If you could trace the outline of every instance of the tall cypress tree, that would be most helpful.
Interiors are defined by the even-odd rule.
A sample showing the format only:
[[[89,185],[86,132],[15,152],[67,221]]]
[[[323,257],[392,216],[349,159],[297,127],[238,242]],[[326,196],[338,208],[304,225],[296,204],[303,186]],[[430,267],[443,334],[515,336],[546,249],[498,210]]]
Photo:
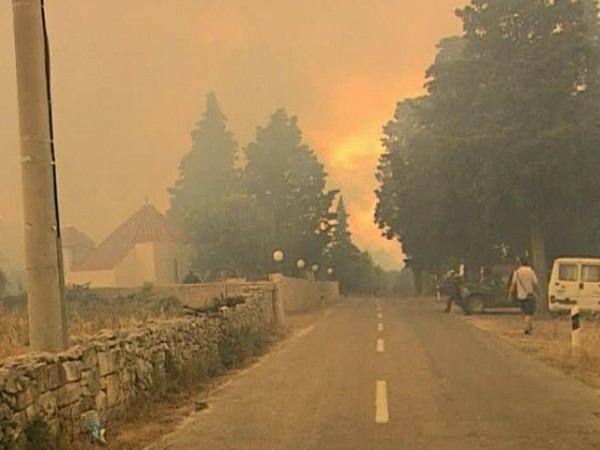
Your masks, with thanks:
[[[333,240],[329,248],[327,257],[328,263],[333,269],[335,274],[335,278],[340,282],[340,289],[343,294],[355,293],[356,294],[373,294],[377,289],[375,275],[378,270],[373,262],[371,256],[366,252],[362,252],[352,241],[348,221],[348,216],[342,196],[340,196],[336,209],[335,216],[335,226],[333,232]]]
[[[247,193],[251,198],[255,199],[264,219],[263,259],[270,259],[271,252],[278,248],[284,250],[286,257],[286,265],[290,270],[296,258],[304,258],[308,263],[319,262],[330,237],[327,231],[331,215],[329,211],[336,191],[326,189],[326,174],[323,166],[318,160],[315,152],[302,142],[302,133],[298,126],[296,117],[290,117],[284,109],[279,109],[272,116],[268,125],[257,129],[256,139],[247,146],[246,154],[248,163],[244,172],[244,186]]]
[[[174,186],[167,190],[172,197],[168,216],[173,220],[181,225],[185,225],[187,218],[195,211],[207,208],[209,204],[218,202],[238,190],[238,178],[234,167],[237,148],[237,143],[227,127],[227,119],[220,109],[215,93],[209,93],[206,98],[206,111],[191,134],[192,140],[192,148],[182,159],[179,169],[179,177]]]
[[[346,211],[343,196],[340,196],[336,209],[336,224],[334,232],[334,243],[351,242],[351,234],[349,230],[348,221],[348,215]]]

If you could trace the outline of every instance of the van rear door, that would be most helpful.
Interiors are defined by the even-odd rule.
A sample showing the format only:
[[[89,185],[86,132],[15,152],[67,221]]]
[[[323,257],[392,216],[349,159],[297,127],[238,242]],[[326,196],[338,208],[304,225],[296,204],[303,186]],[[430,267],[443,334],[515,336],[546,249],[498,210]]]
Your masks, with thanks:
[[[600,309],[600,263],[590,263],[586,262],[581,264],[581,273],[580,294],[580,301],[578,302],[583,309]]]
[[[553,281],[554,286],[551,286],[551,290],[559,303],[563,303],[567,300],[573,301],[578,299],[580,291],[580,282],[579,280],[580,264],[572,261],[558,261],[558,273],[556,277]]]

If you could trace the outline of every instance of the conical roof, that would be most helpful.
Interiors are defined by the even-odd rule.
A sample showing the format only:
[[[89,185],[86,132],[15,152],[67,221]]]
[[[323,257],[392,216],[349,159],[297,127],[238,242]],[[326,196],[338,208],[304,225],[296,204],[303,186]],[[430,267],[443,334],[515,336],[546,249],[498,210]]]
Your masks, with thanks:
[[[81,262],[73,267],[73,271],[109,270],[114,268],[126,255],[135,244],[161,242],[170,242],[179,243],[183,241],[183,234],[177,226],[152,206],[147,204],[124,222]]]
[[[73,226],[66,226],[61,228],[61,243],[62,247],[67,248],[77,247],[84,248],[93,248],[95,245],[94,241],[82,232]]]

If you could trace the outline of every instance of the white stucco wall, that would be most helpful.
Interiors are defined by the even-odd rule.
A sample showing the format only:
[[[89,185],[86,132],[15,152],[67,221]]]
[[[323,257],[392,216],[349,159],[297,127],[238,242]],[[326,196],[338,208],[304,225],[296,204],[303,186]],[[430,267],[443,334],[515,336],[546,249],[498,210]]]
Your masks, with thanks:
[[[83,271],[71,272],[68,268],[70,264],[65,265],[65,277],[67,284],[82,284],[90,282],[93,287],[138,287],[148,282],[158,285],[171,285],[181,283],[190,268],[191,250],[188,246],[174,243],[145,243],[137,244],[129,250],[125,257],[117,265],[114,270]],[[70,259],[70,252],[64,251],[65,259]]]
[[[191,249],[187,246],[176,243],[154,243],[154,254],[155,276],[154,283],[157,285],[168,285],[181,283],[188,272],[190,268],[190,261]]]
[[[126,255],[116,267],[114,271],[115,273],[116,286],[121,287],[133,287],[140,286],[146,282],[155,282],[155,272],[153,243],[143,243],[133,246]]]

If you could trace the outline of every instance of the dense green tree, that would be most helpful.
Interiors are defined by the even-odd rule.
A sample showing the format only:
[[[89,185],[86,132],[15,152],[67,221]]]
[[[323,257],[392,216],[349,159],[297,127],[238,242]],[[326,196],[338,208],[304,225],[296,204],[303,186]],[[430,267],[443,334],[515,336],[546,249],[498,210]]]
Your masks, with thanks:
[[[193,266],[205,281],[225,277],[242,277],[253,278],[266,274],[270,268],[256,256],[261,248],[261,237],[264,230],[263,221],[256,206],[256,202],[242,194],[232,194],[227,198],[219,201],[208,203],[206,210],[198,210],[189,216],[186,226],[188,233],[188,239],[194,250]]]
[[[393,120],[388,123],[384,129],[383,143],[385,150],[380,159],[377,176],[380,186],[376,192],[378,201],[375,212],[375,218],[385,236],[390,239],[397,239],[402,242],[404,251],[421,262],[423,266],[432,269],[438,260],[443,257],[443,239],[439,232],[442,210],[440,202],[441,196],[436,192],[437,178],[433,176],[434,169],[432,163],[433,143],[422,124],[420,111],[426,103],[426,99],[415,99],[399,103]]]
[[[187,215],[191,215],[200,210],[206,210],[209,204],[213,204],[235,192],[239,192],[239,180],[235,168],[235,163],[237,144],[232,134],[227,128],[226,118],[220,108],[215,95],[211,93],[207,95],[205,113],[192,132],[192,148],[182,159],[179,169],[179,177],[174,186],[168,189],[172,201],[167,215],[178,224],[185,225]]]
[[[384,152],[381,157],[377,175],[380,185],[376,192],[378,201],[375,212],[375,219],[385,236],[390,239],[399,239],[416,277],[415,284],[419,287],[420,271],[440,272],[444,265],[463,260],[473,266],[477,266],[494,257],[494,238],[481,219],[474,205],[469,175],[447,149],[428,123],[431,98],[424,97],[399,103],[393,119],[384,128]]]
[[[345,295],[351,292],[356,294],[358,263],[362,253],[352,242],[348,222],[348,216],[342,196],[340,196],[335,213],[335,219],[333,222],[333,239],[328,249],[327,254],[328,265],[334,269],[336,278],[340,284],[340,291]]]
[[[599,80],[598,75],[599,51],[596,38],[597,19],[592,26],[584,8],[592,3],[583,1],[512,0],[487,2],[477,1],[457,13],[464,23],[466,46],[464,63],[450,70],[447,75],[432,79],[430,86],[431,95],[442,100],[439,104],[456,112],[452,117],[444,117],[444,130],[451,129],[461,148],[461,160],[468,160],[474,183],[485,206],[481,211],[505,231],[507,242],[521,242],[529,233],[531,254],[542,285],[546,287],[546,239],[556,232],[556,220],[567,215],[577,220],[590,204],[598,204],[597,192],[599,187],[594,170],[600,162],[598,147],[600,140]]]
[[[330,210],[336,191],[326,189],[326,174],[314,151],[302,142],[302,133],[298,126],[296,117],[290,117],[283,108],[275,112],[266,126],[257,128],[255,140],[248,145],[246,151],[247,164],[243,176],[243,184],[246,194],[255,201],[263,219],[265,228],[260,256],[262,260],[270,261],[272,252],[276,249],[282,249],[286,255],[285,266],[287,271],[291,272],[297,259],[302,258],[310,264],[320,262],[331,236],[328,231],[330,222],[333,217]]]
[[[388,236],[400,238],[408,254],[427,268],[454,258],[477,263],[493,258],[499,244],[508,244],[520,253],[529,247],[543,287],[546,274],[546,242],[551,252],[562,248],[590,248],[597,239],[598,207],[598,182],[593,170],[600,164],[600,114],[598,66],[598,25],[596,4],[590,1],[508,0],[485,1],[475,0],[457,13],[464,23],[465,36],[441,41],[439,54],[428,73],[428,96],[400,104],[393,121],[386,127],[383,154],[378,174],[380,185],[376,220]]]

